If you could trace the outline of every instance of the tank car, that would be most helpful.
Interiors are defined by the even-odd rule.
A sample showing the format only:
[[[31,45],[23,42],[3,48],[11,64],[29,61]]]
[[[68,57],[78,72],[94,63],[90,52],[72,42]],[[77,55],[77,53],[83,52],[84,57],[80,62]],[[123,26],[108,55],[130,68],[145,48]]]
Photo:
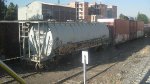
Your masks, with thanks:
[[[29,30],[27,34],[23,33],[24,32],[20,33],[20,42],[25,42],[21,45],[23,46],[21,50],[22,51],[21,55],[22,54],[24,58],[25,59],[36,62],[36,63],[43,62],[56,57],[60,57],[65,54],[70,53],[77,51],[86,49],[98,46],[105,45],[109,44],[110,40],[109,35],[109,30],[105,24],[99,23],[86,23],[82,22],[78,23],[73,22],[63,23],[42,22],[36,22],[38,23],[30,23],[30,26],[23,28],[24,26],[28,26],[26,25],[20,27],[22,27],[20,31],[23,30],[25,31],[26,28],[29,28],[26,30]],[[27,39],[28,39],[28,41],[24,41]]]

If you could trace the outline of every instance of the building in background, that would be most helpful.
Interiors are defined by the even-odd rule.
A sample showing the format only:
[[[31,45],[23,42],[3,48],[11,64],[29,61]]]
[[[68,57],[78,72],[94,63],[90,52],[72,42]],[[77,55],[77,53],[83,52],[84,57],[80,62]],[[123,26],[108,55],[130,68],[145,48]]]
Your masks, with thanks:
[[[76,20],[78,20],[79,16],[79,2],[72,2],[74,3],[69,3],[68,6],[69,7],[75,8],[76,12]]]
[[[69,3],[68,6],[71,7],[75,8],[76,10],[76,18],[77,20],[88,21],[89,17],[88,10],[89,8],[88,7],[89,3],[87,2],[71,2],[73,3]]]
[[[117,18],[117,6],[109,5],[107,7],[107,17],[110,18]]]
[[[117,6],[109,5],[108,6],[104,4],[100,3],[93,3],[93,4],[86,2],[72,2],[70,3],[66,6],[53,4],[49,3],[45,3],[37,1],[35,1],[29,4],[25,7],[19,8],[18,11],[18,20],[52,20],[60,22],[71,21],[80,21],[93,22],[97,21],[97,19],[113,18],[117,18]]]
[[[81,20],[90,22],[94,22],[98,20],[96,19],[111,18],[117,18],[117,6],[108,6],[104,4],[99,3],[98,5],[98,3],[90,4],[87,2],[72,2],[67,5],[70,7],[72,7],[76,9],[76,18],[77,20]]]
[[[100,14],[101,18],[108,18],[107,15],[107,5],[99,3],[101,4],[99,4],[100,8]]]
[[[69,20],[75,21],[76,19],[76,12],[75,8],[70,7],[66,6],[58,5],[49,3],[45,3],[37,1],[35,1],[29,4],[25,7],[19,8],[18,11],[18,20],[52,20],[56,21],[61,22]]]
[[[101,19],[102,18],[107,18],[107,5],[103,4],[99,3],[101,4],[93,3],[95,4],[89,4],[89,15],[99,15]]]
[[[95,3],[94,4],[90,4],[89,7],[89,14],[91,18],[90,22],[91,21],[92,22],[96,22],[97,20],[98,19],[103,18],[107,18],[107,5],[103,4],[99,3],[101,4]]]

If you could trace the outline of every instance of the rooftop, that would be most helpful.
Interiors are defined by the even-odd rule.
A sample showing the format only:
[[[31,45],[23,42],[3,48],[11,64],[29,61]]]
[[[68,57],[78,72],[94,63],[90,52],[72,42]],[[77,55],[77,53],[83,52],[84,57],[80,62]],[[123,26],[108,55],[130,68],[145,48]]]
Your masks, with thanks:
[[[69,6],[57,4],[49,3],[47,3],[39,1],[34,1],[28,4],[27,5],[27,6],[33,3],[36,3],[48,5],[55,5],[60,6],[67,7]]]

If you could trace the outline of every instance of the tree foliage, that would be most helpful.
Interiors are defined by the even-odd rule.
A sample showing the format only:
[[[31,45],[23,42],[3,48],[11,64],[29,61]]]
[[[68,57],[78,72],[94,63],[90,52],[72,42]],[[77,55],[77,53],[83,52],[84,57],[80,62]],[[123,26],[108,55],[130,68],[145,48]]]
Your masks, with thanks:
[[[13,4],[14,3],[10,3],[8,7],[6,5],[6,0],[0,0],[0,20],[17,20],[17,12],[18,6]]]
[[[149,21],[148,17],[144,14],[140,13],[138,13],[137,18],[138,21],[144,21],[144,22],[146,25]]]
[[[130,19],[126,16],[122,14],[120,14],[119,18],[121,19],[128,20]]]
[[[34,20],[32,21],[37,20],[41,20],[41,16],[38,14],[36,15],[35,15],[30,18],[28,19],[30,20]]]
[[[0,0],[0,20],[4,20],[7,9],[7,6],[5,4],[5,0]]]
[[[17,20],[17,12],[18,6],[13,4],[14,3],[10,3],[7,9],[6,15],[5,18],[7,20]]]

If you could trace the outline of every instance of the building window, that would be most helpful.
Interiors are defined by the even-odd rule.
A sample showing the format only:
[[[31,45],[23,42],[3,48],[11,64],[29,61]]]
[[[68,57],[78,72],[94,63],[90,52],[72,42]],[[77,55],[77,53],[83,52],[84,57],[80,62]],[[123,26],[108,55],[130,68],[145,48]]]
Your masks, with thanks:
[[[76,7],[79,7],[79,4],[76,4]]]
[[[81,13],[80,11],[79,14],[83,15],[82,11]]]
[[[78,6],[82,8],[84,6],[81,4]]]
[[[80,15],[79,19],[83,19],[82,15],[81,17]]]
[[[79,8],[79,11],[83,11],[83,8]]]
[[[79,8],[76,8],[76,11],[79,11]]]
[[[95,17],[93,15],[93,21],[95,21]]]

